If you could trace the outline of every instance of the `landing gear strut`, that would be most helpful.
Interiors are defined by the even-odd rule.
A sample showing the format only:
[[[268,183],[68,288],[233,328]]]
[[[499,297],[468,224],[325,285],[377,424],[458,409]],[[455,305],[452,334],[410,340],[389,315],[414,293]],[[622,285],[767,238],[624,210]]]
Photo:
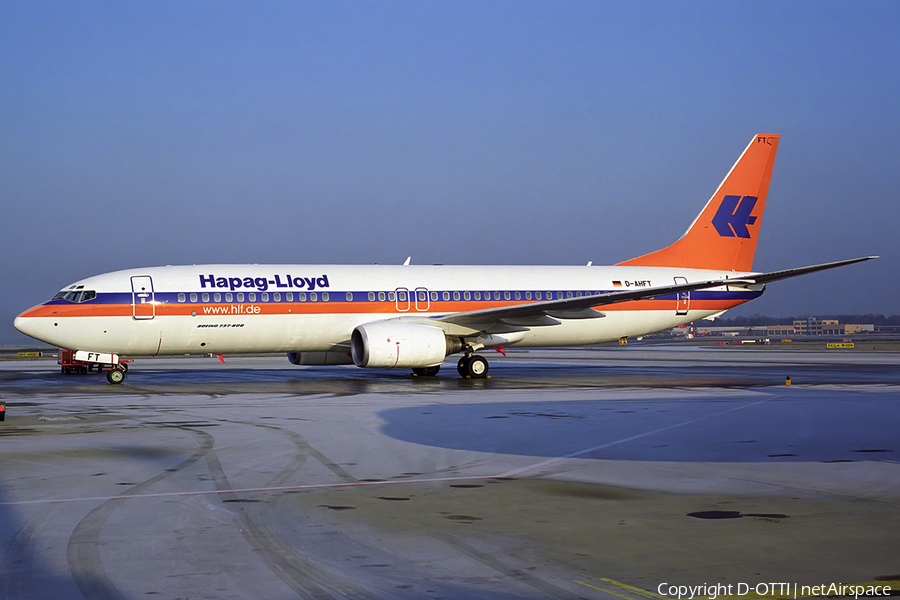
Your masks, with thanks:
[[[462,357],[459,361],[457,366],[460,376],[464,378],[475,379],[485,378],[488,374],[489,366],[487,359],[478,354],[470,353]]]

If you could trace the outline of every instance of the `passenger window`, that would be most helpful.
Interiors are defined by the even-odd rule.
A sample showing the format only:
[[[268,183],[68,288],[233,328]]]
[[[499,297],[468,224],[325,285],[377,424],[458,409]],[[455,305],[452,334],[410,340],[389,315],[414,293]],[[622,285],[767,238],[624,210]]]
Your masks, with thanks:
[[[353,293],[351,292],[347,292],[346,295],[346,301],[351,302],[353,301]]]
[[[460,292],[458,291],[454,291],[453,294],[453,300],[456,301],[460,300]]]
[[[572,298],[573,296],[573,292],[570,291],[566,293],[567,298]]]
[[[504,292],[504,299],[506,300],[510,300],[511,296],[509,291],[505,291],[507,292]]]
[[[197,293],[191,293],[190,296],[190,300],[192,303],[196,303],[198,299],[198,297]]]
[[[276,302],[280,302],[281,300],[281,294],[278,292],[274,293],[273,294],[273,301]]]
[[[186,294],[182,293],[179,293],[178,296],[178,302],[180,303],[184,303],[186,300]]]
[[[535,294],[535,299],[538,300],[542,300],[542,292],[538,291],[536,291]]]
[[[324,302],[328,302],[329,300],[329,293],[327,292],[323,292],[322,295],[322,299]]]
[[[307,294],[304,292],[300,292],[299,291],[298,296],[299,301],[304,302],[307,300]]]
[[[471,300],[471,294],[469,291],[465,291],[463,295],[464,299],[464,300],[468,301]]]
[[[433,291],[430,293],[431,299],[431,301],[437,301],[438,299],[438,293]]]
[[[268,302],[269,300],[269,295],[267,292],[263,292],[262,294],[261,292],[261,302]]]
[[[521,300],[521,293],[518,291],[517,290],[514,294],[515,300]]]
[[[225,301],[228,302],[232,302],[233,300],[233,294],[231,293],[226,293],[225,296]]]
[[[378,292],[378,300],[382,302],[385,301],[386,296],[385,292]]]
[[[501,298],[501,293],[499,292],[494,292],[494,300],[500,300]]]
[[[475,291],[474,294],[474,298],[476,301],[481,299],[481,294],[479,291]]]
[[[394,291],[388,293],[388,300],[392,302],[394,302],[396,299],[396,295]]]
[[[243,302],[244,300],[244,294],[242,293],[237,293],[237,301],[239,302]]]
[[[207,303],[209,302],[209,293],[203,293],[201,297],[202,301],[202,302]]]
[[[398,293],[400,302],[405,302],[407,299],[407,294],[405,291],[401,291],[399,292]]]
[[[450,293],[448,291],[444,291],[443,293],[442,291],[442,297],[444,301],[449,301],[450,297]]]
[[[427,300],[427,296],[426,292],[422,291],[418,291],[418,301],[420,302],[424,302]]]
[[[293,294],[292,292],[287,292],[285,295],[287,303],[288,302],[293,302]]]
[[[252,292],[248,294],[248,298],[250,302],[255,302],[256,300],[256,293],[254,292]]]
[[[374,292],[368,292],[368,299],[371,303],[371,301],[375,301],[376,296]]]
[[[310,301],[315,302],[318,300],[318,296],[316,292],[311,292],[309,295]]]

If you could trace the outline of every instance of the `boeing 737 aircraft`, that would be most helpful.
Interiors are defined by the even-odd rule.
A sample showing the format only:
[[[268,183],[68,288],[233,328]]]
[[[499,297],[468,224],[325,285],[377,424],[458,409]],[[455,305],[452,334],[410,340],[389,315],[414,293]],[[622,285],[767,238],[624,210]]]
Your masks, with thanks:
[[[292,363],[300,365],[354,364],[369,368],[410,368],[419,375],[434,376],[448,355],[462,353],[457,370],[462,377],[487,377],[489,361],[477,351],[490,347],[584,345],[634,337],[716,315],[761,295],[769,282],[875,258],[867,257],[767,273],[752,272],[752,264],[778,143],[779,135],[756,135],[682,238],[665,248],[612,266],[537,266],[235,265],[173,266],[126,270],[90,277],[67,286],[48,301],[18,315],[14,327],[33,338],[76,352],[75,359],[116,366],[106,375],[111,383],[122,383],[126,369],[119,357],[285,352]]]

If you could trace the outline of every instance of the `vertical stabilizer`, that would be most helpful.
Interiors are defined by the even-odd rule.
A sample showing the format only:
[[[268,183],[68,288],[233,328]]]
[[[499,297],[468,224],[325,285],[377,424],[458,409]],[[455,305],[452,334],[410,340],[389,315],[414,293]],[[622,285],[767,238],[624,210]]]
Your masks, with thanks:
[[[780,135],[758,134],[753,139],[718,188],[703,210],[682,237],[666,248],[620,263],[620,265],[676,267],[720,270],[751,271],[760,227]]]

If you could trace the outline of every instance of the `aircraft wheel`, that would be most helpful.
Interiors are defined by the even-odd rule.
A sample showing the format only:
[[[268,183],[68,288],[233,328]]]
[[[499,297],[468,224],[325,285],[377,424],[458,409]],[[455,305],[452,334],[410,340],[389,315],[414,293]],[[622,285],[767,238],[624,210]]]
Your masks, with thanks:
[[[462,357],[458,364],[458,369],[460,376],[464,378],[479,379],[487,377],[489,366],[487,359],[482,356],[475,354]]]
[[[114,384],[121,384],[125,378],[125,374],[124,370],[115,368],[110,370],[107,374],[107,379],[109,383]]]
[[[414,374],[418,376],[423,376],[432,377],[438,374],[440,369],[440,365],[435,366],[418,368],[412,368]]]
[[[466,378],[468,374],[468,366],[469,356],[462,356],[458,362],[457,367],[460,377]]]
[[[478,379],[487,377],[489,366],[487,359],[479,355],[474,355],[469,359],[468,370],[468,375],[474,379]]]

